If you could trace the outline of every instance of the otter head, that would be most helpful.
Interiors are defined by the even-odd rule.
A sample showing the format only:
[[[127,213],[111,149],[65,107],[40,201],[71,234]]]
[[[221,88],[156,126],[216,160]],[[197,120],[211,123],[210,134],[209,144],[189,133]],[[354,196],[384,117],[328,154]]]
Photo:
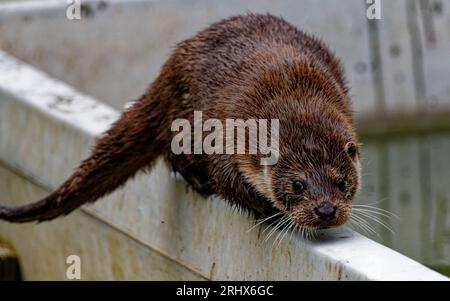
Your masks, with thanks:
[[[263,195],[268,199],[275,208],[284,214],[277,215],[277,219],[287,216],[293,223],[308,229],[318,229],[334,227],[344,224],[351,217],[352,203],[360,185],[360,149],[354,129],[349,121],[342,117],[338,118],[332,114],[328,116],[326,112],[304,116],[299,120],[279,120],[279,155],[278,160],[274,165],[256,166],[256,161],[250,166],[247,160],[241,161],[240,167],[249,182]]]
[[[297,123],[280,121],[280,156],[276,165],[266,167],[270,176],[270,187],[273,205],[286,215],[295,223],[303,227],[316,229],[334,227],[344,224],[351,217],[352,203],[360,184],[359,147],[353,128],[345,121],[334,120],[325,116],[309,116],[305,121]]]

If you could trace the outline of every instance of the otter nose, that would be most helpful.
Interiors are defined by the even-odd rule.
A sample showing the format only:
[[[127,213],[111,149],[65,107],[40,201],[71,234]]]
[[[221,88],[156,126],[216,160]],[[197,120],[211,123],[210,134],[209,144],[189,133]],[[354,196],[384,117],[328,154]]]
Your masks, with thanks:
[[[337,208],[330,203],[328,202],[324,202],[314,209],[315,212],[319,218],[323,220],[328,221],[334,218],[335,216],[336,210]]]

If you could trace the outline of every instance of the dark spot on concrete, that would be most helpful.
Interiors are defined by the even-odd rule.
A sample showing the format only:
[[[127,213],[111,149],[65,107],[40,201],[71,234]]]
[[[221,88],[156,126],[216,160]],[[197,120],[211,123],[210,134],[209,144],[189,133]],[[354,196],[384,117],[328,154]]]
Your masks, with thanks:
[[[343,270],[342,266],[338,265],[337,268],[338,276],[338,280],[341,280],[342,278]]]
[[[399,57],[401,53],[401,49],[399,45],[395,44],[392,44],[390,48],[390,52],[391,56],[395,58]]]
[[[287,252],[289,262],[289,266],[293,265],[292,264],[292,261],[291,254],[289,250],[289,248]]]
[[[165,224],[165,221],[161,221],[161,224]]]
[[[68,96],[64,96],[58,95],[56,97],[58,103],[72,104],[71,103],[73,102],[73,98]]]
[[[69,113],[72,111],[65,109],[64,109],[60,106],[63,105],[69,105],[73,102],[73,98],[68,96],[55,95],[55,101],[47,106],[49,107],[49,108],[58,110],[59,111],[63,113]]]
[[[330,262],[326,262],[326,269],[331,272],[332,270],[332,264]]]
[[[210,277],[208,278],[213,279],[215,270],[216,264],[214,261],[213,263],[210,270]]]
[[[81,15],[84,17],[89,18],[93,18],[95,16],[95,12],[91,5],[90,4],[82,3],[80,7]]]
[[[362,74],[366,72],[367,70],[367,64],[363,62],[359,61],[361,62],[357,62],[355,66],[355,70],[358,74]]]
[[[438,15],[441,15],[443,13],[444,9],[443,3],[440,1],[434,1],[431,6],[431,8],[432,12]]]
[[[99,3],[98,1],[97,8],[100,12],[101,11],[105,10],[107,8],[108,4],[108,3],[104,1],[100,1]]]
[[[32,16],[30,15],[23,15],[21,18],[21,20],[25,22],[26,23],[32,20]]]

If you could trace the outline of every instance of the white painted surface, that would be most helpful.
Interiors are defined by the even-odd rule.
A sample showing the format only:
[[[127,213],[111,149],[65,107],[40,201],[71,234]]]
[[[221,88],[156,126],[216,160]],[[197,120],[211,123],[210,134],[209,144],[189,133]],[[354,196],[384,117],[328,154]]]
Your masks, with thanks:
[[[216,198],[204,199],[191,192],[186,192],[184,183],[175,181],[163,164],[159,164],[150,174],[139,176],[123,188],[93,205],[82,207],[87,212],[145,245],[153,251],[208,279],[245,279],[268,280],[272,279],[327,280],[447,280],[447,278],[400,254],[351,231],[343,229],[321,233],[316,241],[307,241],[294,235],[273,246],[271,241],[262,244],[261,228],[246,232],[253,224],[248,218],[232,211],[224,201]],[[44,187],[55,188],[86,154],[89,144],[118,115],[112,109],[76,92],[66,85],[48,78],[44,74],[1,53],[0,58],[0,161],[28,176]],[[1,236],[16,232],[21,225],[7,225],[0,223]],[[54,91],[61,97],[70,96],[75,100],[64,104],[64,108],[52,105],[57,98]],[[110,116],[107,121],[98,116]],[[12,240],[23,239],[9,235]],[[66,244],[62,240],[61,249]]]

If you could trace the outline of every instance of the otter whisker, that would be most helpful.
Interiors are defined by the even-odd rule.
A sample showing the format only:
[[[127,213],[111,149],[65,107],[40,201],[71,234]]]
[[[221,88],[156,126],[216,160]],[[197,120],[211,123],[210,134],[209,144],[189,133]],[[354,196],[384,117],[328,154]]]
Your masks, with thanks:
[[[317,229],[312,227],[309,228],[310,233],[311,237],[310,235],[311,239],[315,240],[316,238],[317,240]]]
[[[362,230],[363,230],[364,233],[369,235],[371,234],[368,230],[364,228],[357,222],[353,219],[351,219],[347,222],[349,222],[348,226],[352,229],[356,231],[359,231],[356,228],[356,227]]]
[[[296,224],[294,224],[296,223],[292,221],[289,227],[285,233],[281,238],[280,243],[288,233],[291,232],[291,235],[293,230],[294,230]]]
[[[372,225],[365,223],[360,222],[362,221],[358,221],[354,220],[354,221],[358,227],[364,230],[365,234],[369,235],[373,234],[377,236],[377,237],[381,237],[381,236],[372,226]]]
[[[284,231],[281,233],[284,233],[281,237],[278,242],[277,247],[278,249],[278,247],[283,239],[284,239],[285,236],[295,224],[293,220],[291,219],[290,218],[290,223],[286,226]],[[278,237],[277,238],[278,240]]]
[[[351,206],[356,207],[365,207],[377,210],[383,211],[389,214],[393,214],[393,213],[383,208],[377,207],[372,205],[376,205],[382,203],[380,202],[375,202],[377,203],[361,204],[354,204]]]
[[[365,222],[366,226],[370,225],[370,226],[373,230],[373,226],[375,226],[370,222],[374,222],[373,221],[372,219],[366,220],[369,218],[365,216],[360,216],[360,218],[362,218]],[[379,237],[381,237],[379,233],[376,230],[375,234]],[[381,225],[384,227],[386,226]]]
[[[393,230],[382,220],[379,218],[375,216],[373,216],[367,213],[360,212],[357,214],[361,214],[364,217],[368,218],[373,221],[379,224],[385,228],[393,234],[395,234]]]
[[[277,224],[267,236],[264,241],[268,241],[273,234],[278,230],[291,219],[287,216],[285,216],[282,220],[284,221],[282,222]]]
[[[270,235],[274,232],[275,232],[278,227],[287,220],[287,216],[283,216],[282,218],[270,224],[267,228],[263,230],[263,233],[269,229],[271,230],[267,233],[265,238]],[[271,225],[276,224],[273,226]],[[265,239],[264,241],[266,241]]]
[[[280,231],[279,232],[275,238],[272,244],[272,249],[273,247],[275,244],[275,243],[283,232],[284,232],[285,229],[286,231],[287,226],[286,226]],[[285,223],[287,222],[288,224],[288,226],[291,221],[290,217]]]
[[[373,214],[377,215],[382,216],[389,219],[392,217],[397,217],[393,214],[389,215],[383,212],[376,211],[371,209],[361,208],[353,208],[352,210],[360,212],[364,212]]]
[[[382,223],[383,226],[386,226],[386,224],[384,220],[380,217],[373,214],[369,212],[359,211],[355,211],[354,214],[364,218],[365,217],[377,222]]]
[[[304,235],[305,239],[310,239],[310,231],[309,227],[305,226],[304,227]]]
[[[299,225],[295,223],[295,225],[292,231],[291,230],[290,240],[291,240],[294,233],[298,232],[298,229]]]
[[[308,235],[308,239],[310,240],[314,239],[314,234],[312,228],[309,228],[308,226],[307,231]]]
[[[299,227],[300,233],[301,238],[305,238],[304,229],[304,227],[302,226]]]
[[[366,226],[361,225],[361,223],[356,221],[357,220],[352,219],[348,221],[352,227],[353,225],[361,229],[365,234],[370,235],[374,233],[374,232],[365,227]],[[352,228],[356,231],[359,231],[355,228]]]
[[[263,219],[257,220],[257,223],[247,230],[247,234],[249,232],[255,228],[268,220],[270,220],[270,219],[280,215],[284,213],[283,212],[279,212],[273,215]]]
[[[364,209],[371,210],[386,214],[390,216],[392,216],[398,219],[400,218],[395,214],[387,210],[380,208],[368,205],[355,204],[354,206],[353,204],[353,209]]]
[[[371,233],[376,234],[377,234],[377,232],[372,226],[369,222],[362,217],[358,215],[355,213],[353,213],[352,216],[353,220],[358,224],[361,226],[362,226],[371,232]]]
[[[357,225],[361,228],[366,231],[367,234],[371,233],[376,235],[379,236],[379,235],[375,229],[364,219],[362,217],[358,216],[354,213],[351,217],[356,224]]]
[[[386,199],[388,198],[384,198],[379,201],[366,204],[353,204],[353,207],[367,207],[375,209],[383,210],[387,212],[388,213],[392,213],[382,208],[376,207],[373,205],[378,205],[388,200]]]
[[[266,241],[267,236],[271,235],[272,231],[275,231],[280,224],[281,223],[286,219],[286,216],[284,216],[279,219],[274,221],[270,224],[266,226],[262,232],[262,234],[269,230],[269,232],[268,232],[263,240],[263,242],[267,242]],[[272,226],[273,225],[275,226]]]
[[[271,225],[277,224],[274,227],[278,225],[281,222],[286,219],[286,216],[284,216],[280,219],[276,220],[267,226],[262,232],[264,234],[267,230],[272,229],[274,228],[270,228],[273,226]]]
[[[312,229],[313,239],[317,239],[318,237],[318,230],[315,228]]]
[[[305,225],[304,228],[304,237],[305,239],[309,239],[309,231],[307,227]]]

